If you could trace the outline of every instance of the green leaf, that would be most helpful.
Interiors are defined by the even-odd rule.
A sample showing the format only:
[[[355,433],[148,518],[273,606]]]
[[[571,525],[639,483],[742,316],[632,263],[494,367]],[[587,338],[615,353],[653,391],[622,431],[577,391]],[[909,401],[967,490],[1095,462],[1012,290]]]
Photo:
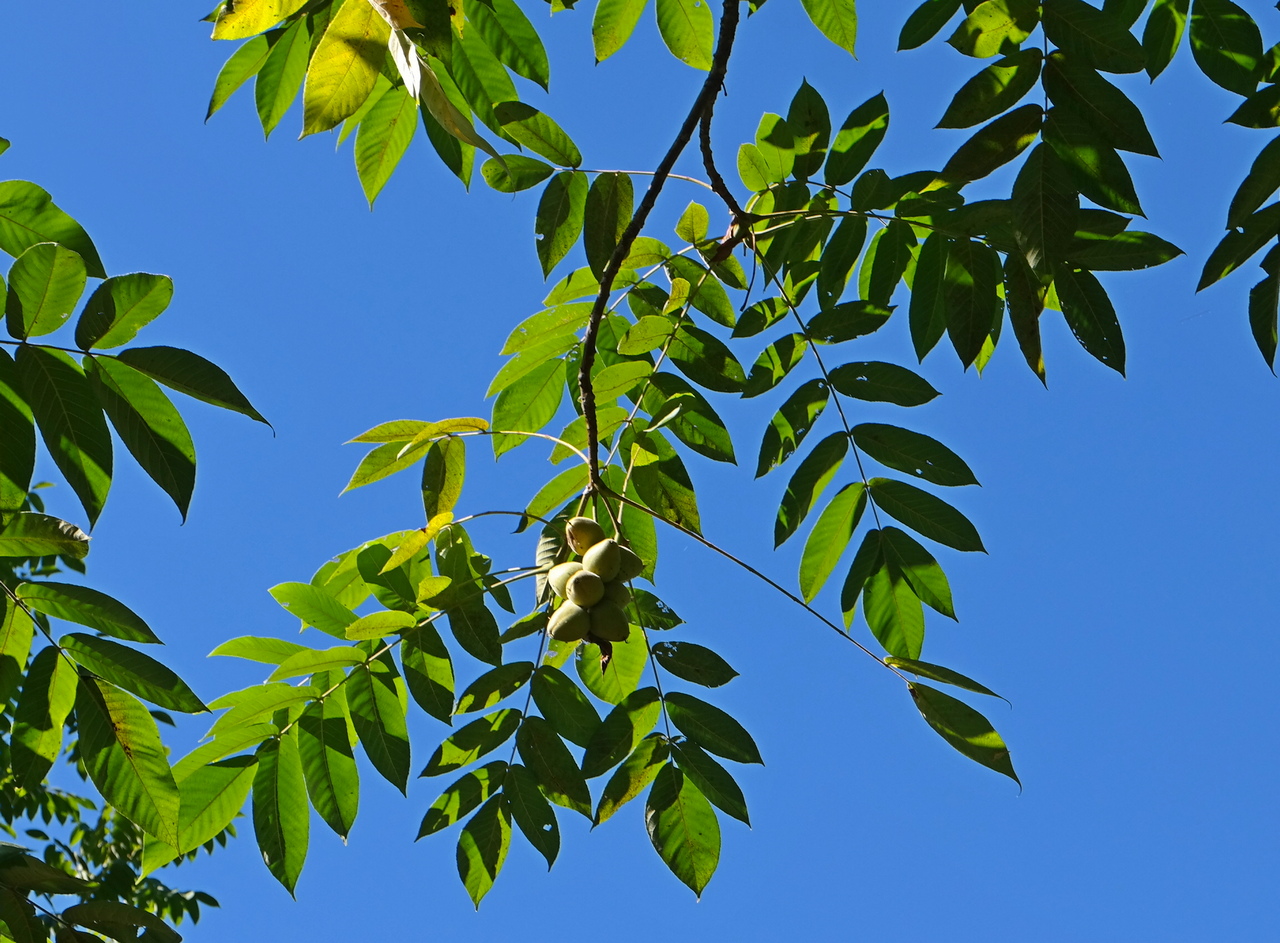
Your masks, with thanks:
[[[659,855],[676,876],[699,896],[712,877],[719,861],[720,843],[719,825],[712,807],[690,778],[669,762],[657,775],[646,803],[646,826],[653,844]]]
[[[643,502],[659,516],[696,532],[700,532],[700,519],[693,486],[684,464],[675,450],[660,432],[637,437],[631,449],[632,483]]]
[[[816,343],[829,344],[841,343],[876,332],[886,323],[895,308],[868,301],[856,301],[836,305],[821,311],[808,321],[805,327],[805,334]]]
[[[378,74],[386,58],[390,27],[372,4],[342,3],[336,10],[312,55],[307,69],[304,93],[304,136],[334,128],[343,120],[353,115],[373,90]]]
[[[74,925],[88,927],[117,940],[138,938],[157,943],[180,943],[182,937],[164,922],[161,917],[135,906],[110,900],[94,900],[68,907],[61,913],[61,920]],[[134,937],[139,929],[145,930],[143,937]]]
[[[741,789],[728,771],[712,757],[693,742],[687,740],[671,745],[673,758],[681,770],[697,787],[700,792],[714,805],[745,824],[750,825],[749,816],[744,796]]]
[[[1092,271],[1133,271],[1163,264],[1182,254],[1182,250],[1153,234],[1139,231],[1127,231],[1102,239],[1078,239],[1070,260],[1082,268]]]
[[[269,136],[289,109],[302,86],[307,70],[312,42],[307,17],[301,17],[276,37],[260,67],[255,84],[255,103],[265,138]]]
[[[481,661],[493,665],[500,665],[502,660],[500,633],[495,617],[485,604],[482,597],[473,596],[445,610],[450,630],[458,642],[466,652]]]
[[[422,821],[419,832],[415,840],[440,831],[458,822],[485,801],[498,792],[502,786],[508,770],[508,764],[503,761],[497,761],[471,771],[454,782],[439,796],[428,810]]]
[[[1262,90],[1250,96],[1226,121],[1244,127],[1256,129],[1273,128],[1280,124],[1280,90],[1274,85],[1269,85]]]
[[[948,334],[963,366],[967,367],[978,360],[989,336],[999,324],[1003,312],[998,290],[1002,275],[999,258],[995,250],[985,243],[967,239],[953,241],[948,247],[944,287],[944,298]]]
[[[401,658],[405,681],[409,692],[422,709],[432,716],[450,724],[453,706],[454,678],[451,656],[433,624],[426,623],[404,632],[401,650]]]
[[[17,587],[16,594],[28,607],[54,617],[86,626],[104,634],[129,641],[160,644],[160,640],[145,622],[134,612],[110,596],[84,586],[54,582],[24,582]],[[12,524],[5,531],[6,536],[12,528]]]
[[[1064,316],[1073,333],[1084,349],[1102,363],[1123,375],[1125,370],[1125,350],[1122,332],[1116,314],[1104,288],[1090,272],[1063,268],[1058,271],[1055,283]]]
[[[84,262],[88,277],[105,278],[106,272],[90,237],[78,223],[53,203],[49,193],[34,184],[24,181],[12,180],[0,182],[0,249],[16,258],[38,243],[56,243],[79,254]]]
[[[632,216],[634,205],[634,190],[631,177],[624,173],[602,173],[597,175],[588,192],[584,212],[584,247],[590,268],[597,278],[602,278],[607,265]]]
[[[109,358],[93,358],[85,357],[85,371],[103,408],[120,438],[141,467],[172,499],[185,520],[195,482],[195,449],[189,432],[178,410],[154,381],[123,363]]]
[[[830,41],[851,54],[854,54],[857,29],[857,16],[855,0],[801,0],[808,17]],[[695,889],[695,893],[700,893],[700,889]]]
[[[16,512],[25,505],[33,474],[36,452],[35,426],[30,407],[22,390],[15,363],[7,351],[0,350],[0,519],[8,519],[10,512]]]
[[[666,423],[666,427],[682,442],[697,453],[716,461],[735,463],[736,457],[732,441],[724,422],[702,395],[683,379],[675,374],[658,372],[649,377],[649,388],[642,399],[642,407],[652,416],[666,415],[677,404],[680,409]]]
[[[510,814],[501,794],[489,799],[464,827],[457,846],[457,864],[460,877],[477,910],[480,902],[492,887],[503,865],[510,843],[511,833]]]
[[[1083,195],[1102,206],[1124,213],[1142,213],[1132,179],[1123,160],[1115,150],[1098,136],[1091,127],[1074,112],[1053,108],[1048,113],[1043,131],[1045,142],[1049,144],[1063,164],[1069,168],[1075,185]]]
[[[786,118],[786,123],[793,136],[793,149],[795,154],[793,172],[798,179],[808,178],[817,173],[825,161],[831,133],[831,123],[829,111],[820,94],[807,81],[803,81],[792,100]]]
[[[578,647],[575,668],[580,679],[590,692],[606,702],[616,704],[624,701],[635,691],[647,665],[648,653],[642,633],[633,629],[626,642],[612,644],[612,656],[606,666],[602,667],[601,650],[597,645],[588,643]]]
[[[666,261],[665,266],[671,278],[684,278],[690,284],[690,302],[694,308],[703,313],[717,323],[730,328],[734,327],[736,320],[736,309],[718,279],[696,262],[684,256],[673,256]]]
[[[963,702],[923,684],[909,683],[908,689],[923,717],[939,735],[962,754],[1020,783],[1011,762],[1008,749],[1000,736],[984,716]]]
[[[594,824],[598,825],[609,819],[625,804],[638,796],[654,779],[665,765],[670,755],[670,747],[665,737],[655,734],[642,740],[605,785],[595,813]]]
[[[406,792],[410,768],[410,746],[405,718],[406,710],[405,685],[388,654],[351,669],[346,686],[347,700],[353,725],[369,759],[377,771],[402,792]]]
[[[912,288],[909,317],[909,325],[914,349],[920,362],[931,351],[947,330],[945,278],[947,272],[949,248],[953,241],[939,231],[929,236],[919,250]]]
[[[110,487],[112,471],[112,444],[106,423],[91,386],[80,369],[65,352],[25,346],[18,348],[16,359],[17,372],[46,447],[83,506],[92,525],[99,518]]]
[[[281,683],[271,683],[254,686],[221,696],[210,703],[209,707],[215,711],[228,707],[232,708],[214,723],[207,736],[218,736],[237,727],[259,724],[271,719],[277,711],[305,703],[318,697],[322,692],[310,686],[297,686]]]
[[[381,96],[360,122],[354,149],[356,168],[366,198],[371,208],[408,148],[417,130],[418,104],[402,87],[393,87]]]
[[[1280,203],[1274,203],[1254,213],[1242,222],[1240,228],[1244,231],[1230,230],[1207,259],[1196,291],[1202,290],[1234,271],[1280,233]]]
[[[5,302],[8,329],[11,335],[20,339],[53,333],[67,321],[83,293],[86,280],[86,267],[83,259],[72,250],[50,241],[31,246],[19,256],[10,269],[8,291]]]
[[[812,601],[831,574],[847,546],[866,506],[866,491],[862,482],[854,482],[840,490],[820,515],[805,545],[799,569],[799,585],[806,602]]]
[[[824,182],[834,186],[842,186],[850,182],[864,167],[883,140],[889,124],[889,108],[883,93],[879,93],[854,109],[844,121],[831,144],[825,170]]]
[[[652,373],[652,365],[643,361],[626,361],[605,367],[593,377],[593,386],[598,403],[609,403],[632,391]]]
[[[578,167],[582,161],[581,152],[559,125],[547,115],[527,104],[517,101],[497,102],[493,107],[495,117],[505,133],[520,144],[555,164],[564,167]]]
[[[933,399],[940,394],[926,381],[912,371],[894,364],[879,362],[856,362],[842,365],[830,371],[831,386],[842,394],[866,401],[886,402],[909,407],[921,405]]]
[[[872,478],[870,482],[871,496],[877,506],[907,526],[926,537],[961,551],[985,551],[977,531],[964,515],[936,496],[903,482],[881,478]]]
[[[1188,14],[1189,0],[1156,0],[1145,26],[1142,42],[1144,50],[1146,70],[1152,81],[1168,66],[1180,45]]]
[[[1059,51],[1047,57],[1042,82],[1049,101],[1061,108],[1072,111],[1110,145],[1119,149],[1155,157],[1159,155],[1140,110],[1126,95],[1091,68],[1071,60]]]
[[[421,487],[426,518],[431,520],[454,509],[460,496],[465,477],[466,455],[466,439],[451,437],[432,442],[425,458]]]
[[[589,479],[589,468],[584,464],[575,464],[574,466],[559,474],[545,485],[531,500],[525,509],[532,516],[541,516],[558,507],[583,490]]]
[[[479,148],[501,164],[504,160],[489,143],[476,132],[466,112],[470,110],[460,91],[447,74],[442,64],[433,59],[428,64],[424,64],[421,70],[422,85],[421,90],[424,123],[430,134],[433,125],[462,144],[457,160],[450,158],[451,168],[465,183],[469,183],[470,166],[474,156],[473,148]],[[463,55],[459,48],[454,62],[463,65]],[[442,150],[441,142],[436,144],[438,152]],[[503,95],[504,99],[513,96]]]
[[[961,185],[983,178],[1015,158],[1037,138],[1043,121],[1043,111],[1039,105],[1029,103],[1002,116],[982,128],[960,147],[948,161],[937,179],[953,185]]]
[[[721,709],[683,692],[668,692],[664,699],[671,721],[679,730],[702,748],[725,758],[744,763],[763,763],[755,742],[741,724]]]
[[[960,8],[962,0],[925,0],[907,19],[899,35],[898,52],[918,48],[938,34]]]
[[[766,348],[757,358],[741,391],[743,397],[748,398],[760,395],[776,387],[801,361],[808,348],[808,342],[803,334],[796,333],[786,335]]]
[[[1232,199],[1228,213],[1227,228],[1240,228],[1280,187],[1280,138],[1276,138],[1267,144],[1259,154]]]
[[[527,717],[517,733],[516,742],[519,754],[547,797],[554,803],[581,813],[588,818],[592,818],[590,794],[584,777],[570,752],[550,725],[543,718]]]
[[[165,386],[212,405],[240,413],[268,425],[267,421],[249,402],[226,373],[214,364],[190,351],[164,346],[129,348],[116,356],[121,361],[153,378]]]
[[[649,687],[634,691],[617,704],[604,719],[587,744],[581,767],[585,778],[596,778],[626,759],[653,730],[661,714],[661,698],[656,688]]]
[[[633,32],[649,0],[599,0],[593,16],[592,35],[594,54],[597,63],[603,61],[621,49]]]
[[[515,709],[504,709],[490,714],[466,725],[455,732],[436,749],[420,776],[435,776],[462,768],[501,745],[513,735],[521,724],[522,712]]]
[[[173,282],[168,276],[139,273],[109,277],[97,287],[85,305],[77,322],[75,341],[83,350],[111,348],[131,341],[139,330],[166,310],[173,297]]]
[[[532,675],[534,667],[533,663],[525,661],[502,665],[483,674],[478,678],[459,696],[455,713],[460,714],[473,712],[490,708],[524,686]]]
[[[1251,289],[1249,299],[1249,315],[1251,330],[1256,343],[1268,365],[1274,372],[1278,333],[1278,313],[1280,313],[1280,275],[1274,272],[1268,272],[1267,276]]]
[[[273,876],[292,894],[305,861],[309,839],[309,808],[304,774],[296,735],[287,735],[264,742],[256,753],[258,763],[253,785],[252,817],[255,835],[265,864]]]
[[[1191,11],[1190,40],[1193,57],[1203,73],[1218,85],[1243,96],[1250,96],[1257,87],[1263,51],[1261,34],[1257,25],[1245,10],[1230,0],[1196,0]]]
[[[888,467],[903,471],[939,485],[954,486],[979,484],[967,464],[957,455],[941,443],[931,437],[895,426],[875,423],[864,423],[853,428],[854,443],[870,456]]]
[[[343,839],[347,839],[357,814],[359,798],[359,778],[348,730],[349,715],[344,697],[331,696],[320,702],[308,704],[297,721],[298,749],[306,786],[311,803],[324,821]]]
[[[815,379],[805,383],[793,393],[773,417],[762,440],[755,477],[760,477],[780,465],[797,449],[814,425],[828,402],[830,391],[824,381]]]
[[[200,713],[209,710],[182,679],[164,665],[146,655],[112,641],[80,633],[73,633],[60,638],[59,643],[80,664],[100,677],[161,707],[188,713]]]
[[[1013,186],[1012,195],[1014,234],[1026,260],[1033,270],[1043,273],[1051,272],[1052,263],[1066,256],[1074,239],[1079,211],[1079,200],[1066,168],[1051,149],[1042,144],[1033,149],[1018,174]]]
[[[480,0],[467,5],[466,12],[467,18],[500,61],[517,74],[547,89],[550,79],[550,70],[547,54],[535,28],[514,0]]]
[[[945,667],[903,658],[887,657],[884,660],[886,664],[928,679],[950,684],[978,693],[999,697],[994,691],[965,676]]]
[[[924,641],[925,627],[922,605],[902,572],[882,557],[882,564],[868,575],[864,582],[862,598],[865,618],[872,632],[890,654],[914,658],[919,656]]]
[[[9,744],[11,765],[16,785],[26,789],[35,789],[43,782],[61,751],[63,740],[63,727],[74,704],[79,678],[74,665],[53,646],[42,648],[31,661],[23,678],[22,688],[13,716],[13,726]],[[6,660],[16,654],[16,646],[5,645]],[[30,622],[28,618],[25,645],[30,646]],[[6,644],[17,633],[10,631],[6,633]]]
[[[714,41],[714,18],[706,0],[656,0],[656,13],[659,32],[666,46],[675,57],[690,66],[705,71],[711,69]]]
[[[565,360],[555,358],[540,365],[500,392],[493,408],[492,425],[496,432],[536,432],[542,430],[558,411],[565,387]],[[529,436],[496,434],[492,438],[495,458],[528,441]]]
[[[984,69],[964,84],[952,99],[937,127],[942,128],[968,128],[995,117],[1020,101],[1035,85],[1039,78],[1043,59],[1042,51],[1033,47],[1006,56]]]
[[[279,584],[269,590],[273,598],[283,607],[303,622],[337,638],[346,638],[346,628],[356,622],[358,617],[324,590],[310,584],[292,582]]]
[[[538,206],[535,228],[538,241],[537,250],[544,277],[561,261],[577,241],[582,230],[588,186],[586,175],[576,171],[565,171],[554,176],[546,186]]]
[[[532,680],[532,697],[543,716],[556,732],[565,739],[579,746],[586,747],[601,724],[598,714],[581,689],[560,670],[550,665],[542,665],[537,668]]]
[[[1127,24],[1110,10],[1097,8],[1081,0],[1053,0],[1044,5],[1043,26],[1047,39],[1071,58],[1091,65],[1099,70],[1116,73],[1132,73],[1141,71],[1145,63],[1145,56],[1141,45],[1129,31]]]
[[[571,336],[587,324],[592,306],[590,303],[557,304],[522,321],[508,336],[500,353],[504,355],[518,353],[538,347],[546,342]]]
[[[91,677],[83,677],[77,689],[75,706],[81,756],[88,775],[107,802],[148,833],[175,847],[179,845],[178,823],[180,799],[154,719],[144,706],[130,695],[108,683]]]
[[[1039,319],[1044,307],[1045,287],[1030,270],[1025,261],[1013,253],[1006,257],[1004,269],[1005,293],[1011,324],[1025,359],[1035,374],[1044,382],[1045,372],[1039,325]]]
[[[708,687],[719,687],[737,677],[738,673],[719,655],[710,649],[687,641],[664,641],[652,645],[652,654],[660,666],[678,678]]]
[[[28,658],[34,634],[34,622],[25,610],[6,595],[0,596],[0,699],[8,702],[17,690],[20,680],[24,685],[28,676]]]
[[[229,729],[210,741],[201,745],[186,755],[173,766],[173,774],[179,785],[204,766],[250,747],[256,747],[269,738],[276,736],[280,729],[273,723],[260,723]],[[173,849],[174,857],[179,853]]]
[[[367,657],[356,648],[349,646],[337,646],[324,650],[302,649],[293,653],[279,664],[278,668],[269,676],[268,681],[279,681],[326,672],[331,669],[346,668],[363,663]]]
[[[0,531],[0,559],[39,556],[66,555],[76,559],[82,559],[87,555],[89,537],[73,524],[44,514],[22,512],[14,515]]]
[[[202,766],[178,782],[180,797],[179,834],[180,846],[174,851],[186,853],[211,840],[229,826],[241,811],[256,775],[257,759],[249,756],[238,756],[227,760]]]
[[[981,58],[1014,52],[1019,44],[1028,37],[1038,24],[1040,17],[1040,4],[1031,0],[987,0],[971,9],[969,15],[946,42],[965,55]]]
[[[668,357],[689,379],[701,386],[718,392],[741,393],[746,383],[746,375],[741,365],[726,345],[717,338],[705,331],[690,325],[679,326],[668,348]]]
[[[211,118],[244,83],[257,74],[264,64],[271,50],[272,46],[265,35],[258,35],[241,44],[225,63],[216,78],[214,89],[207,110],[205,121]]]
[[[537,159],[517,154],[511,154],[504,157],[502,161],[495,159],[487,160],[481,169],[482,176],[490,187],[500,192],[513,193],[532,188],[555,172],[553,167]]]
[[[546,859],[549,869],[554,863],[560,847],[560,833],[554,812],[540,788],[536,777],[524,766],[515,763],[508,770],[504,786],[504,796],[511,815],[526,838]]]
[[[844,432],[832,434],[821,441],[799,465],[789,481],[777,514],[774,531],[775,547],[779,546],[795,533],[817,500],[838,470],[847,452],[849,439]]]

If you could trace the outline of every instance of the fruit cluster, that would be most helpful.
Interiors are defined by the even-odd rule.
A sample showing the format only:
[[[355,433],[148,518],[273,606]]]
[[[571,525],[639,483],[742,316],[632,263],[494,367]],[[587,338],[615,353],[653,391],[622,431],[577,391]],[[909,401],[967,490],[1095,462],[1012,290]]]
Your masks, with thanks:
[[[590,637],[597,641],[624,642],[629,634],[629,620],[625,610],[631,598],[625,583],[642,573],[645,564],[634,552],[606,536],[600,525],[588,517],[574,517],[566,526],[566,541],[581,560],[562,563],[549,570],[548,581],[555,594],[566,601],[549,617],[548,630],[552,638],[562,641],[575,641]]]

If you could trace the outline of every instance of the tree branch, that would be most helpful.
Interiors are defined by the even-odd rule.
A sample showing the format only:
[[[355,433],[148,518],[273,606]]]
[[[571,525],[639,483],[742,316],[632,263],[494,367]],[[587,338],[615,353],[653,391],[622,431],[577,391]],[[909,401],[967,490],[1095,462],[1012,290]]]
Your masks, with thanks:
[[[587,431],[587,453],[590,469],[590,488],[595,489],[600,486],[595,394],[590,376],[595,362],[599,327],[604,315],[615,279],[657,200],[677,160],[691,139],[700,119],[711,107],[723,84],[739,20],[739,0],[724,0],[723,8],[712,66],[695,101],[671,146],[656,169],[652,180],[640,204],[622,235],[600,279],[601,287],[595,300],[584,337],[582,358],[579,371],[581,400]]]

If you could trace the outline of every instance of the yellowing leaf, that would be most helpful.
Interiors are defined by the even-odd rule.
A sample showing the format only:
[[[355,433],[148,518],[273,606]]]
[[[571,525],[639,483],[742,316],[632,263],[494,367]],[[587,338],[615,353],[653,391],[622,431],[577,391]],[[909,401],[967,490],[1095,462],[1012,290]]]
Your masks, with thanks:
[[[338,9],[319,43],[308,67],[304,92],[304,136],[331,129],[357,111],[371,93],[387,53],[391,27],[367,0],[346,0]]]
[[[294,13],[306,4],[307,0],[232,0],[226,6],[216,23],[212,36],[216,40],[230,40],[247,38],[263,32]]]

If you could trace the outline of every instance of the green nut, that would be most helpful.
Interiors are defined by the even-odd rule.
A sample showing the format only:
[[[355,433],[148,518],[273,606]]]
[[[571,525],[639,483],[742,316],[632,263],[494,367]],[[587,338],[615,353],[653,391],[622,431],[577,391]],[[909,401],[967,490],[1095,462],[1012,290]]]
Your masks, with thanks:
[[[582,555],[594,545],[604,539],[606,535],[603,529],[595,520],[585,517],[575,517],[568,521],[566,528],[566,539],[573,551]]]
[[[568,580],[576,573],[582,570],[582,563],[575,561],[571,561],[554,566],[548,573],[547,578],[548,582],[557,596],[563,598],[567,598],[566,591]]]
[[[640,576],[645,567],[645,563],[638,555],[628,548],[619,546],[620,564],[617,580],[630,580]]]
[[[591,627],[591,618],[588,611],[571,603],[565,603],[553,613],[548,622],[548,632],[553,639],[560,641],[576,641],[585,637]]]
[[[565,597],[570,603],[585,608],[589,608],[599,603],[605,594],[605,584],[598,575],[584,569],[580,569],[569,578],[566,587]]]
[[[605,539],[594,544],[583,555],[582,564],[585,569],[594,573],[606,582],[614,580],[618,574],[621,560],[620,547],[614,539]]]
[[[616,580],[604,584],[604,600],[624,609],[631,602],[631,594],[625,583],[620,580]]]
[[[630,630],[629,620],[622,608],[610,602],[602,601],[589,610],[590,631],[597,638],[612,642],[624,642],[628,637]]]

